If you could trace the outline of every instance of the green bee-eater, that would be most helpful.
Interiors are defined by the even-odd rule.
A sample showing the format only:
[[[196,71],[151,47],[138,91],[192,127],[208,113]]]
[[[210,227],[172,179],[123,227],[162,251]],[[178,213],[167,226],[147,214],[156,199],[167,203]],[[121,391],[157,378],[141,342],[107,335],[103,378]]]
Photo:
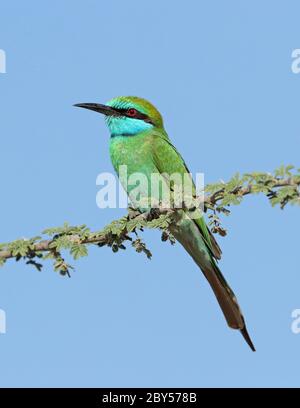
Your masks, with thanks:
[[[180,174],[189,174],[187,167],[181,156],[171,142],[164,128],[162,116],[152,104],[144,99],[136,97],[119,97],[111,100],[105,105],[94,103],[88,103],[76,104],[76,106],[92,110],[104,114],[111,135],[110,142],[110,154],[113,166],[118,174],[120,166],[127,166],[127,174],[142,173],[150,181],[153,174],[165,175]],[[180,217],[177,223],[171,228],[171,232],[191,256],[202,271],[212,288],[229,326],[234,329],[239,329],[251,349],[256,351],[247,331],[243,316],[234,293],[227,283],[216,262],[221,258],[221,251],[215,239],[206,225],[203,214],[199,212],[199,216],[191,218],[185,210],[178,210]],[[126,191],[130,196],[130,188],[125,184]],[[145,211],[144,207],[140,210]]]

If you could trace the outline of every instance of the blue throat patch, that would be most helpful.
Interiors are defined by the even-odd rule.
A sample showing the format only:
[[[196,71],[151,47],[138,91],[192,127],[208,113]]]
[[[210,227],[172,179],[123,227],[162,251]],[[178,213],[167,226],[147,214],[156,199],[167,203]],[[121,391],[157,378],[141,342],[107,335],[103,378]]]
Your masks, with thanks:
[[[133,136],[137,134],[153,128],[153,125],[142,120],[121,116],[123,117],[118,117],[108,116],[106,118],[106,122],[112,137],[119,136]]]

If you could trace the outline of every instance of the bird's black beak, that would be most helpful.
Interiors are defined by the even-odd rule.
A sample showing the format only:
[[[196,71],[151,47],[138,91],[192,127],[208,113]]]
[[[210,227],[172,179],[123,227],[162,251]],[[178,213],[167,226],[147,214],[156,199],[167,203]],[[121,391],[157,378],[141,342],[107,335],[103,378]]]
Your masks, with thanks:
[[[94,103],[81,103],[77,104],[74,104],[73,106],[87,109],[92,110],[99,113],[103,114],[107,116],[119,116],[120,114],[114,109],[113,108],[106,105]]]

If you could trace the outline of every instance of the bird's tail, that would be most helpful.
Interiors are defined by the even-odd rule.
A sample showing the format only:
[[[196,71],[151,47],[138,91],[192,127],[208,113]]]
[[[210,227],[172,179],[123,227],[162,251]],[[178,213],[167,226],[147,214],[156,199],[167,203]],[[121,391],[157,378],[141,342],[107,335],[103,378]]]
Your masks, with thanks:
[[[255,348],[248,333],[242,313],[234,293],[226,281],[219,268],[212,256],[196,225],[193,221],[188,221],[186,220],[184,224],[176,228],[173,232],[175,237],[184,247],[192,257],[196,263],[200,268],[208,281],[217,299],[229,327],[240,330],[245,340],[252,350],[255,351]]]
[[[203,267],[196,261],[199,266],[202,270],[205,276],[213,290],[227,322],[228,326],[234,329],[238,329],[251,349],[255,352],[255,348],[248,333],[243,315],[239,306],[235,295],[216,264],[213,259],[210,267]]]

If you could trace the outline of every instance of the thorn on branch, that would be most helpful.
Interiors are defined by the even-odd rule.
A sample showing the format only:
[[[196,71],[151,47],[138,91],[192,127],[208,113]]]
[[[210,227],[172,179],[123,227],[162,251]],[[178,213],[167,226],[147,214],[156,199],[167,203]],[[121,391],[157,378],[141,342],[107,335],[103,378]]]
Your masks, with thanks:
[[[174,245],[175,239],[169,231],[171,226],[175,224],[181,216],[183,210],[187,212],[192,210],[184,207],[180,209],[155,208],[144,214],[135,209],[129,208],[127,216],[113,222],[100,231],[92,232],[85,225],[71,226],[66,223],[61,227],[48,229],[43,232],[44,239],[40,236],[29,239],[21,239],[8,243],[0,244],[0,266],[4,265],[7,260],[13,258],[17,261],[24,260],[27,264],[35,266],[40,271],[42,267],[42,262],[38,262],[39,259],[52,259],[54,263],[54,269],[64,275],[70,276],[71,265],[68,265],[62,256],[61,251],[68,251],[75,260],[87,255],[87,246],[91,245],[111,247],[113,252],[126,249],[126,241],[130,241],[137,252],[145,253],[150,260],[152,254],[137,234],[146,228],[159,229],[162,233],[161,241],[169,241]],[[278,205],[282,210],[288,204],[300,205],[300,169],[296,170],[291,166],[282,166],[273,173],[275,174],[257,172],[243,175],[235,174],[227,183],[221,182],[206,186],[206,195],[204,199],[204,209],[209,218],[209,225],[213,233],[225,236],[227,232],[221,225],[220,214],[228,215],[233,205],[240,204],[244,195],[263,193],[269,200],[272,206]],[[195,197],[195,208],[197,209],[203,200]],[[132,233],[136,233],[136,240],[131,237]]]

